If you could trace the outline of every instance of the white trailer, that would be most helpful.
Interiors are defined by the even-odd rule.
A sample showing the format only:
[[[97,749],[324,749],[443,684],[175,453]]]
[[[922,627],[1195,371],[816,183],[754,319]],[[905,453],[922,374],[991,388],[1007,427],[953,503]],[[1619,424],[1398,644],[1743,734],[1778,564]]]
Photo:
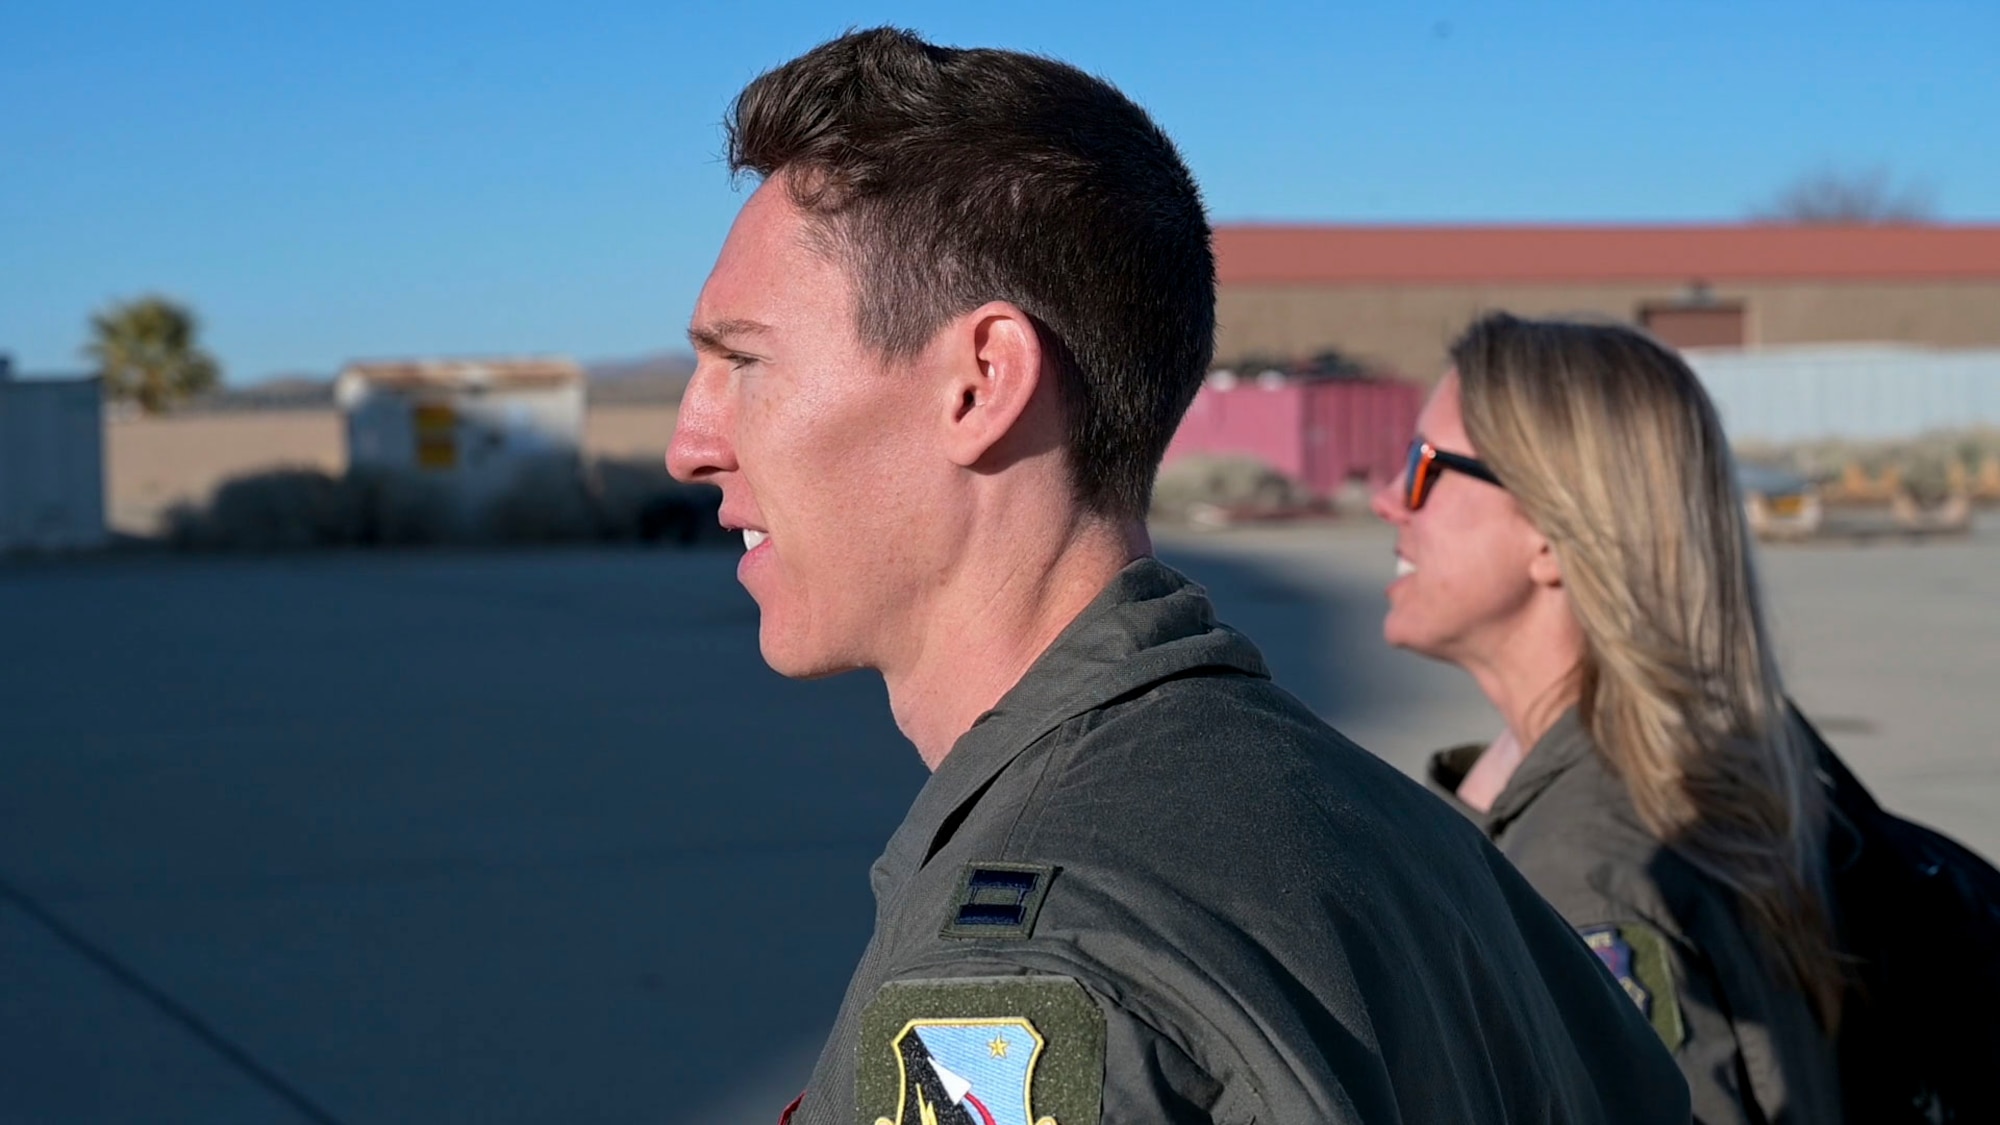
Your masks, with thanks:
[[[575,362],[558,358],[520,359],[450,359],[352,363],[336,378],[335,397],[344,414],[350,467],[418,471],[451,483],[463,499],[476,504],[505,488],[523,468],[541,460],[576,459],[581,445],[585,403],[585,376]]]
[[[0,553],[23,551],[66,551],[100,547],[106,540],[103,449],[103,414],[101,384],[97,378],[15,379],[10,362],[0,356]]]

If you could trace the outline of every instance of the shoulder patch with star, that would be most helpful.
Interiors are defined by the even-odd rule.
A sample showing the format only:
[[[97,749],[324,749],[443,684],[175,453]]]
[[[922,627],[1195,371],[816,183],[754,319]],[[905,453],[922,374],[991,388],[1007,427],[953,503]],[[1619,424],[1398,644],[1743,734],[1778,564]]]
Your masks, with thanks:
[[[1106,1034],[1103,1012],[1078,982],[1062,975],[1019,976],[892,981],[881,989],[863,1012],[855,1093],[858,1125],[1097,1125],[1100,1119]]]

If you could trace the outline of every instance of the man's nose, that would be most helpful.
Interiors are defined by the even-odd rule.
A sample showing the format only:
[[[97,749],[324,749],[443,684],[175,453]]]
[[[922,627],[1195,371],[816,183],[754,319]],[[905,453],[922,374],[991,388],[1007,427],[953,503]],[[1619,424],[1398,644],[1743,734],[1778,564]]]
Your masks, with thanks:
[[[729,432],[730,411],[711,374],[699,368],[687,386],[678,413],[674,435],[667,451],[666,464],[672,476],[685,483],[703,482],[720,473],[733,471],[737,468]]]

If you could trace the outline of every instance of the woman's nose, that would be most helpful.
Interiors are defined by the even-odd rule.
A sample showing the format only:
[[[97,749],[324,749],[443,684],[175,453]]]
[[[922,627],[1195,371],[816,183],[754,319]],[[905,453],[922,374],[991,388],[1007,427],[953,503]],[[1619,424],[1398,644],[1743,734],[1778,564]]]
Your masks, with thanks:
[[[1398,476],[1376,488],[1370,498],[1370,509],[1379,518],[1391,524],[1398,524],[1408,517],[1409,512],[1402,501],[1402,475]]]

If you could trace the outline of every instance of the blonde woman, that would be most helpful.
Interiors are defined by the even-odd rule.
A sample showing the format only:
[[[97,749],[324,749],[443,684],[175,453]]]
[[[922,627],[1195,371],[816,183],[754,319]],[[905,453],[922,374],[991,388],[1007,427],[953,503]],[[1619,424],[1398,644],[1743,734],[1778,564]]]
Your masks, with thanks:
[[[1374,510],[1398,532],[1385,639],[1467,670],[1499,713],[1505,731],[1493,744],[1442,752],[1431,761],[1430,782],[1476,821],[1598,953],[1681,1062],[1700,1122],[1838,1122],[1842,1117],[1833,1038],[1845,987],[1825,894],[1825,800],[1800,731],[1791,724],[1759,600],[1745,523],[1717,413],[1684,362],[1643,334],[1621,326],[1525,320],[1497,313],[1475,323],[1451,348],[1453,366],[1424,408],[1404,473],[1374,498]]]

